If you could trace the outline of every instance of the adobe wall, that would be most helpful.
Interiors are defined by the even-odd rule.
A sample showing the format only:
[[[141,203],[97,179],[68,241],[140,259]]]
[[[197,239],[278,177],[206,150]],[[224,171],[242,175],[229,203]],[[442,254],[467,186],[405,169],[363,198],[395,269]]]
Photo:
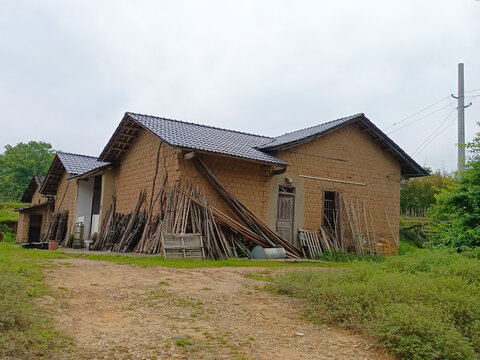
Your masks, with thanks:
[[[39,192],[39,188],[37,187],[34,193],[33,192],[31,203],[32,205],[37,204],[43,203],[47,201],[47,197],[42,196]]]
[[[145,130],[140,130],[139,133],[129,149],[122,157],[120,165],[117,170],[116,175],[117,212],[125,213],[129,213],[133,211],[136,205],[140,191],[147,188],[147,202],[151,201],[150,200],[152,185],[155,174],[156,163],[158,148],[161,142],[158,138]],[[172,148],[166,144],[163,144],[161,149],[159,169],[155,187],[155,194],[160,187],[163,177],[163,167],[165,167],[168,173],[167,186],[174,184],[179,177],[179,164],[178,159],[182,155],[180,151]]]
[[[18,243],[22,243],[27,242],[28,238],[29,224],[30,220],[29,219],[29,214],[25,213],[19,213],[19,218],[18,218],[16,234],[16,240],[14,240]]]
[[[20,212],[16,230],[16,242],[22,243],[28,241],[28,236],[30,224],[30,215],[42,215],[41,232],[41,237],[47,232],[51,217],[54,204],[50,203],[39,208],[26,209]]]
[[[71,180],[67,180],[71,175],[65,171],[57,186],[57,191],[55,199],[55,212],[62,211],[68,211],[67,230],[67,237],[69,234],[73,234],[73,226],[75,222],[75,208],[77,192],[77,180],[73,179]]]
[[[323,191],[340,191],[344,200],[357,202],[357,198],[361,209],[365,200],[368,215],[371,208],[376,241],[382,244],[381,250],[388,255],[396,251],[393,240],[392,232],[387,221],[386,212],[396,238],[399,236],[400,190],[400,166],[398,162],[391,154],[387,152],[356,124],[351,124],[322,137],[290,149],[280,151],[275,155],[293,164],[287,169],[287,173],[273,177],[271,183],[285,181],[285,177],[290,177],[293,181],[293,185],[304,189],[305,197],[303,211],[299,216],[304,218],[304,224],[295,224],[313,230],[318,230],[322,223],[323,215]],[[269,224],[275,229],[276,194],[271,194],[269,213]],[[367,184],[364,186],[304,178],[299,175],[336,179]],[[349,237],[348,223],[344,223],[345,233]],[[346,218],[345,210],[342,206],[344,220]],[[274,192],[279,191],[270,185]],[[373,229],[369,228],[370,237]],[[371,221],[367,221],[369,227]],[[296,210],[302,212],[301,208]]]
[[[238,200],[246,206],[262,219],[266,221],[267,205],[267,183],[269,179],[270,166],[253,162],[217,155],[197,154],[226,188],[236,196]],[[182,155],[180,159],[181,173],[181,181],[185,186],[188,182],[195,187],[198,185],[205,193],[208,202],[220,210],[231,216],[235,217],[233,213],[228,206],[221,198],[216,191],[196,168],[192,160],[184,160]]]

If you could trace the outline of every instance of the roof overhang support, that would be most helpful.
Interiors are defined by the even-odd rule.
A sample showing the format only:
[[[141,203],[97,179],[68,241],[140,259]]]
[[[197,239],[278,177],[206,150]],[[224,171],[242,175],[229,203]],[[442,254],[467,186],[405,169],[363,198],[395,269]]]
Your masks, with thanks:
[[[272,170],[270,173],[271,176],[280,175],[286,173],[287,167],[283,167],[280,169]]]
[[[189,152],[188,152],[184,154],[184,159],[186,160],[190,160],[194,158],[195,156],[196,158],[196,153],[193,151]]]

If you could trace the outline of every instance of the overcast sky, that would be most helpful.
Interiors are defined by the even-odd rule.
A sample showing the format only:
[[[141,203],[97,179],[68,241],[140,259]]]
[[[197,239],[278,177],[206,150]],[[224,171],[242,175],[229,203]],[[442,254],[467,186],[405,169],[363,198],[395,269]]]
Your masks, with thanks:
[[[31,0],[0,0],[0,105],[1,109],[0,152],[6,144],[38,140],[50,142],[57,150],[98,156],[126,111],[138,112],[272,136],[362,112],[402,147],[411,155],[444,122],[438,132],[450,125],[415,158],[420,164],[449,171],[456,167],[456,101],[447,97],[457,91],[457,63],[465,62],[465,87],[467,99],[480,94],[480,2],[473,0],[260,1],[215,1]],[[466,111],[467,140],[471,140],[478,128],[476,122],[480,120],[480,95]],[[392,128],[388,127],[443,99],[440,103]],[[434,114],[392,133],[395,129],[438,110]]]

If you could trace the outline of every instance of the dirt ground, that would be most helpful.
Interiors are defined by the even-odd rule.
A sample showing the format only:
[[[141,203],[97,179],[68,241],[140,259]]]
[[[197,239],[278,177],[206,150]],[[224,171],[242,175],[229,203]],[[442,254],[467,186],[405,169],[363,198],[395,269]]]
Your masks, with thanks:
[[[47,282],[58,295],[58,300],[44,299],[57,302],[53,314],[57,327],[73,336],[78,352],[72,358],[80,359],[393,359],[365,339],[347,332],[309,323],[301,317],[303,304],[301,300],[272,295],[260,289],[265,282],[245,277],[252,274],[263,275],[266,271],[272,274],[283,269],[276,270],[256,268],[203,268],[199,269],[141,268],[105,262],[80,259],[57,260],[64,265],[45,270]],[[332,271],[326,268],[318,271]]]

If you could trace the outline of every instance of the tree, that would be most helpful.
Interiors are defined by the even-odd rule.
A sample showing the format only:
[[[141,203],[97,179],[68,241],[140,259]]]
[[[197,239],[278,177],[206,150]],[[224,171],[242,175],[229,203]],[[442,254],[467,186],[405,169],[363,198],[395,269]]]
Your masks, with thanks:
[[[422,210],[436,204],[435,195],[439,193],[444,188],[452,181],[451,177],[438,171],[433,174],[429,168],[425,169],[431,174],[428,177],[412,178],[402,183],[401,196],[401,210],[404,211],[408,209]]]
[[[436,195],[436,205],[432,208],[431,215],[435,222],[432,226],[432,233],[430,236],[430,245],[437,246],[448,246],[458,248],[480,246],[480,134],[477,135],[473,142],[467,145],[470,156],[469,160],[464,171],[457,173],[455,179],[443,190]]]
[[[31,141],[27,144],[23,143],[19,143],[15,146],[7,145],[3,154],[0,154],[0,201],[10,200],[19,201],[22,195],[29,183],[32,177],[38,175],[46,175],[50,165],[54,157],[54,151],[51,144],[44,142]]]

